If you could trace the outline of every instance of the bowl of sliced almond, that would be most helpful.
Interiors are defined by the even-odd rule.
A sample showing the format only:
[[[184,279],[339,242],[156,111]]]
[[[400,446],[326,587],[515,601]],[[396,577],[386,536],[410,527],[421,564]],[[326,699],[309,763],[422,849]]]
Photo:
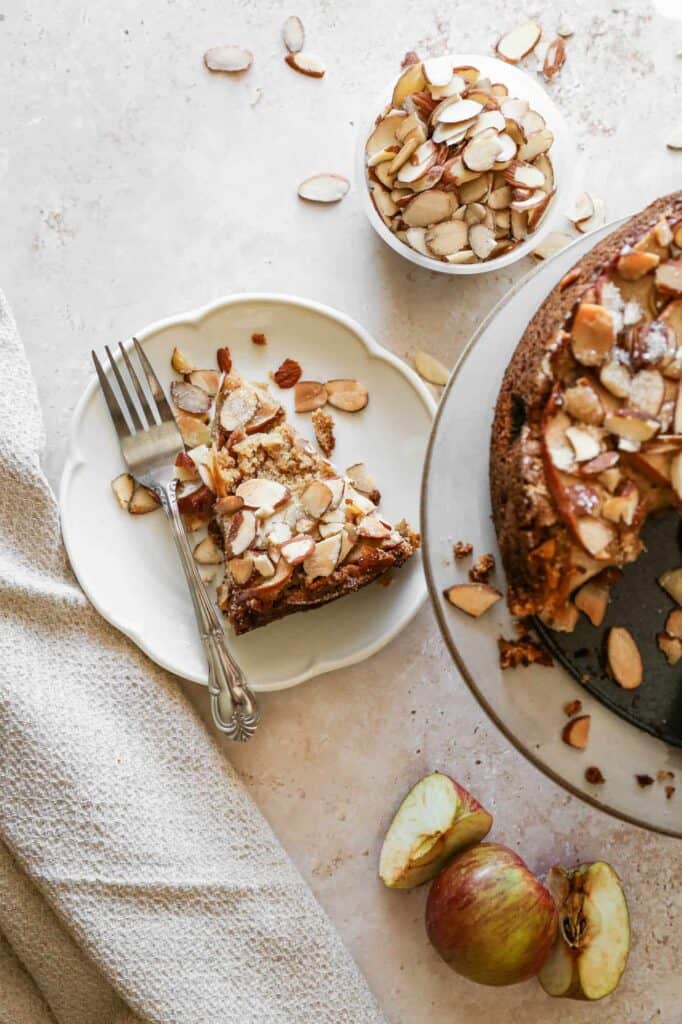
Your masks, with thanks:
[[[507,266],[535,250],[572,198],[575,147],[569,129],[558,108],[538,81],[513,65],[491,57],[472,54],[455,54],[420,61],[408,66],[377,102],[375,120],[361,131],[358,147],[358,173],[365,210],[372,226],[391,248],[420,267],[452,275],[483,273]]]

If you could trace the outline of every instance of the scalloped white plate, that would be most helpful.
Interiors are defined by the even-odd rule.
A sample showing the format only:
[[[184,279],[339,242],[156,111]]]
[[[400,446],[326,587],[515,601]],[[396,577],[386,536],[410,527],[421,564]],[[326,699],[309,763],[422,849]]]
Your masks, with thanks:
[[[215,349],[225,344],[231,349],[235,369],[249,379],[265,381],[286,357],[298,359],[307,378],[355,377],[365,384],[371,398],[362,413],[348,414],[334,410],[337,444],[332,458],[342,468],[360,460],[368,464],[382,493],[381,508],[391,520],[406,517],[416,526],[419,514],[419,482],[435,407],[431,394],[412,370],[376,342],[354,321],[323,305],[282,295],[232,295],[204,308],[155,323],[137,334],[163,385],[175,377],[169,364],[173,346],[179,346],[197,366],[215,367]],[[98,611],[160,665],[184,678],[206,685],[205,661],[184,579],[163,513],[132,518],[117,507],[109,483],[124,467],[111,421],[93,376],[75,410],[60,490],[62,529],[69,558],[81,586]],[[390,587],[373,585],[328,606],[290,617],[238,638],[226,627],[227,642],[255,691],[270,691],[289,687],[322,673],[353,664],[379,651],[411,620],[427,594],[419,555],[394,574]],[[293,391],[278,391],[290,421],[313,441],[310,417],[293,413]],[[264,332],[269,343],[263,348],[250,341],[252,332]]]
[[[452,543],[459,539],[473,543],[476,553],[493,552],[501,565],[491,514],[488,472],[489,446],[493,412],[504,371],[530,319],[557,282],[585,253],[623,222],[617,222],[578,240],[528,275],[497,305],[470,341],[451,376],[436,417],[423,477],[422,524],[425,573],[442,634],[465,680],[486,713],[518,749],[545,774],[583,800],[626,821],[682,838],[682,804],[679,794],[667,801],[661,783],[644,790],[636,784],[635,773],[652,774],[667,768],[682,778],[682,749],[676,749],[624,721],[585,690],[560,665],[501,671],[498,658],[497,637],[514,637],[512,620],[502,600],[480,619],[472,619],[451,606],[442,595],[445,588],[467,578],[468,561],[452,564]],[[592,716],[589,746],[583,753],[569,747],[559,737],[566,720],[562,705],[576,698],[582,699],[584,711]],[[607,783],[598,787],[585,782],[584,771],[589,764],[601,767]],[[493,581],[503,588],[503,571],[497,568]]]

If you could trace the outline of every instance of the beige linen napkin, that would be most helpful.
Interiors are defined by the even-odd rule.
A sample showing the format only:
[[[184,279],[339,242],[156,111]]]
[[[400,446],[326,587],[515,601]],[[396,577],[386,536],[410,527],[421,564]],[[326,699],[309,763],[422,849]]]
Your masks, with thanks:
[[[60,538],[57,507],[39,466],[42,427],[35,389],[11,315],[0,294],[0,351],[10,384],[0,389],[0,1022],[10,1024],[123,1024],[140,1020],[176,1024],[308,1024],[381,1024],[382,1018],[365,983],[331,925],[173,679],[153,665],[90,607],[70,573]]]

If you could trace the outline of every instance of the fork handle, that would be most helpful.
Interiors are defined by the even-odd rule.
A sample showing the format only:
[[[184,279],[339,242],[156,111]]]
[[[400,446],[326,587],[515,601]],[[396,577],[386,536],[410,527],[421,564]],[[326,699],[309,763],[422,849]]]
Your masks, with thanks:
[[[228,651],[225,643],[223,626],[199,573],[186,536],[176,498],[176,481],[172,481],[168,486],[159,488],[159,496],[171,526],[173,536],[187,581],[208,663],[208,686],[213,720],[218,730],[233,740],[246,741],[254,735],[260,716],[258,705],[244,678],[243,673]],[[230,717],[225,720],[220,709],[220,696],[225,692],[229,693],[232,711]]]

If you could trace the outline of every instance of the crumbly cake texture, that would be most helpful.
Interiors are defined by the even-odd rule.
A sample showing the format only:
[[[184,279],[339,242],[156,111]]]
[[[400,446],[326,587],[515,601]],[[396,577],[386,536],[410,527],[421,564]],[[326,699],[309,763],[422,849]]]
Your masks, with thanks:
[[[380,517],[377,506],[380,496],[364,469],[353,477],[341,473],[284,419],[284,413],[266,387],[245,382],[233,373],[227,378],[218,400],[220,421],[237,424],[229,433],[223,429],[203,462],[216,496],[213,531],[222,538],[226,563],[226,578],[218,589],[218,603],[238,635],[293,613],[315,608],[360,589],[406,561],[419,548],[419,537],[404,520],[393,526]]]
[[[633,561],[643,549],[638,535],[649,512],[680,503],[681,438],[679,390],[682,373],[682,238],[676,229],[682,224],[682,191],[657,200],[588,253],[550,294],[528,326],[506,370],[496,406],[490,449],[490,474],[493,517],[508,583],[508,604],[515,615],[537,614],[552,628],[571,631],[579,615],[570,598],[579,585],[609,567]]]

